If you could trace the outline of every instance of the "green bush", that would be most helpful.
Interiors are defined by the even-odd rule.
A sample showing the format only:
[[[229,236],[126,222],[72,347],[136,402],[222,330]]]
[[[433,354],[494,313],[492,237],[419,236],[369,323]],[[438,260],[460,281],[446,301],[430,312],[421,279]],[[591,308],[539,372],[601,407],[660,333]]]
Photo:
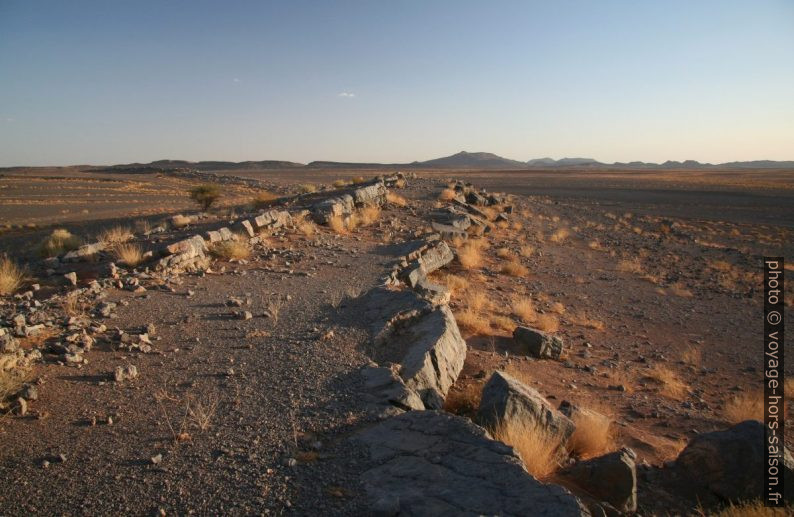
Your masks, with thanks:
[[[210,184],[203,184],[205,185],[200,185],[190,190],[190,195],[191,199],[198,203],[202,210],[206,211],[220,198],[221,194],[220,188],[216,185]]]

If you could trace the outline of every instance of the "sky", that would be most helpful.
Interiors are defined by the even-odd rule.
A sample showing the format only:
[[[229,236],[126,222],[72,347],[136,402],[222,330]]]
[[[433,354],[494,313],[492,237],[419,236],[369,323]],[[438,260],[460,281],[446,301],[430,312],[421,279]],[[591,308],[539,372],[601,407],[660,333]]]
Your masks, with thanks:
[[[794,0],[546,1],[388,0],[334,1],[206,1],[202,0],[70,1],[0,0],[0,166],[130,163],[165,159],[246,161],[251,160],[406,162],[440,157],[463,150],[492,152],[513,159],[588,157],[607,162],[694,159],[710,163],[757,159],[794,160]]]

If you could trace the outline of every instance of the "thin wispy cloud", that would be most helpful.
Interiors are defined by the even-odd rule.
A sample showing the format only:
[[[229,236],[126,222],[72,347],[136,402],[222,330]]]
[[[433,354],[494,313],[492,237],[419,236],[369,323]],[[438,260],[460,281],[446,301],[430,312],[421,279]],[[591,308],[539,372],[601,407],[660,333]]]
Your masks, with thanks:
[[[352,92],[342,92],[338,94],[339,97],[346,98],[352,98],[356,97],[356,94]]]

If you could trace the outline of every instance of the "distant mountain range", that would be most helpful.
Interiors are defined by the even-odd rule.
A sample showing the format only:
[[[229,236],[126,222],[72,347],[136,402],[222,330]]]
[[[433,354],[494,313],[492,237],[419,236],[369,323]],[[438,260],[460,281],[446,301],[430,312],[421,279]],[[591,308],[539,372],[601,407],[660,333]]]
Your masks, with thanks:
[[[423,161],[416,161],[409,163],[377,163],[314,161],[307,164],[273,160],[236,162],[222,161],[205,161],[193,162],[181,160],[159,160],[145,164],[139,163],[123,164],[108,166],[79,166],[83,169],[136,173],[142,173],[184,168],[206,171],[219,170],[260,170],[298,168],[328,169],[375,169],[379,168],[430,169],[514,170],[568,168],[575,169],[794,169],[794,161],[783,161],[761,160],[717,164],[701,163],[695,160],[675,161],[666,161],[660,164],[636,161],[628,162],[603,163],[590,158],[564,158],[557,160],[548,157],[529,160],[525,162],[505,158],[492,153],[462,151],[450,156]],[[18,169],[23,167],[5,168],[5,170]]]

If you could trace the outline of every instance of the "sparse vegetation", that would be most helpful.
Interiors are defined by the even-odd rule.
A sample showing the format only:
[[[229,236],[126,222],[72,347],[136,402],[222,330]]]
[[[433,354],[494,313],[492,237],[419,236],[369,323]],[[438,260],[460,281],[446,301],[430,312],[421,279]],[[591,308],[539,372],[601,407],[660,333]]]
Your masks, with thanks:
[[[463,329],[474,335],[487,335],[490,331],[490,324],[489,320],[476,310],[468,308],[455,314],[458,325]]]
[[[278,199],[278,196],[266,190],[263,190],[258,192],[254,198],[252,203],[255,209],[259,209],[269,207],[275,199]]]
[[[343,179],[338,179],[334,181],[333,180],[332,185],[333,187],[338,189],[341,188],[348,186],[350,183],[347,181]]]
[[[646,377],[653,382],[659,385],[661,394],[669,398],[676,400],[680,400],[684,398],[688,392],[689,388],[679,377],[674,371],[662,365],[657,364],[647,372]]]
[[[251,250],[247,242],[240,240],[230,240],[228,241],[216,242],[211,246],[210,251],[212,255],[218,258],[226,260],[237,260],[250,258]]]
[[[757,420],[763,422],[764,418],[764,402],[762,393],[746,393],[733,396],[725,405],[723,415],[730,423],[735,424],[747,420]]]
[[[202,210],[206,211],[221,197],[221,191],[219,185],[209,184],[205,184],[194,187],[190,191],[190,198],[200,206]]]
[[[380,208],[374,205],[368,205],[363,207],[360,211],[360,222],[362,226],[368,226],[374,223],[380,216],[381,211]]]
[[[561,228],[552,233],[552,234],[549,238],[550,241],[554,243],[558,243],[558,244],[563,242],[568,238],[570,234],[570,230],[565,228]]]
[[[98,242],[100,242],[106,247],[111,247],[118,244],[126,242],[134,238],[133,234],[128,227],[122,226],[116,226],[111,228],[103,230],[97,237]]]
[[[442,191],[439,196],[439,199],[443,201],[449,201],[455,198],[456,196],[456,192],[452,189],[448,188],[443,190]]]
[[[480,244],[481,240],[469,240],[457,247],[457,254],[458,260],[464,269],[475,269],[483,266],[482,244]]]
[[[523,323],[532,323],[538,317],[532,300],[526,297],[515,297],[512,302],[512,311]]]
[[[135,244],[123,243],[125,244],[119,244],[114,247],[114,255],[119,262],[127,266],[134,267],[138,265],[142,261],[143,255],[140,247]]]
[[[349,233],[348,229],[342,216],[337,215],[329,219],[328,224],[329,228],[333,231],[338,234],[345,234]]]
[[[534,326],[540,330],[547,332],[553,333],[559,331],[559,321],[557,317],[553,315],[549,314],[541,314],[536,317],[534,322]]]
[[[595,457],[610,451],[613,447],[612,422],[610,418],[598,412],[585,409],[574,413],[572,419],[576,427],[567,444],[568,450],[577,457],[584,459]]]
[[[526,428],[512,424],[501,422],[490,431],[494,438],[508,445],[512,446],[521,458],[528,472],[535,477],[541,480],[547,479],[559,468],[561,457],[560,437],[545,432],[541,427]]]
[[[298,232],[308,237],[312,237],[316,232],[317,228],[315,224],[310,220],[306,217],[302,217],[296,221],[295,226]]]
[[[304,183],[306,184],[300,184],[296,187],[299,193],[305,194],[310,193],[316,192],[318,189],[316,185],[314,184],[308,183]]]
[[[77,249],[80,245],[80,240],[65,229],[55,229],[49,236],[42,241],[39,248],[40,254],[45,257],[53,257],[58,256],[66,252]]]
[[[9,295],[14,293],[22,284],[25,278],[25,271],[9,258],[4,256],[0,257],[0,295]]]
[[[175,228],[179,229],[189,225],[191,222],[191,218],[180,214],[171,217],[171,225]]]
[[[528,275],[528,269],[519,262],[517,261],[510,261],[503,264],[501,268],[501,272],[510,276],[519,277],[524,277]]]
[[[793,509],[789,506],[782,508],[765,507],[762,501],[756,500],[737,503],[728,503],[728,505],[716,512],[706,512],[700,507],[696,510],[698,516],[705,517],[781,517],[792,514]]]
[[[403,197],[393,192],[389,191],[386,196],[386,200],[387,202],[396,206],[404,207],[408,204],[407,200]]]
[[[692,346],[688,346],[682,353],[682,361],[686,364],[696,368],[700,368],[702,361],[702,354],[700,349]]]

